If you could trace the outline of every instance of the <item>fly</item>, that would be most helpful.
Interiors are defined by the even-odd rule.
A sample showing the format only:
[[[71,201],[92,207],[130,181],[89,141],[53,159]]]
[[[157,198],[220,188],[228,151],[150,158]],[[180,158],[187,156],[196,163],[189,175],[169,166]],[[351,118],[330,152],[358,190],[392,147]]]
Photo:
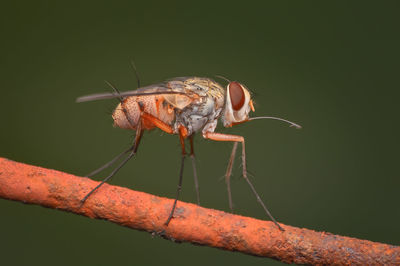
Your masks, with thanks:
[[[90,95],[77,98],[77,102],[84,102],[105,99],[118,98],[120,102],[112,114],[115,126],[125,129],[137,131],[132,146],[101,167],[89,174],[88,177],[93,176],[123,158],[122,162],[100,183],[94,188],[81,200],[82,205],[90,195],[117,173],[122,166],[137,153],[139,144],[144,131],[158,128],[169,134],[175,134],[179,136],[181,148],[181,161],[178,185],[175,200],[165,225],[169,224],[173,216],[182,186],[184,163],[187,156],[185,141],[189,141],[196,192],[197,202],[200,206],[200,200],[193,142],[194,135],[198,132],[206,139],[217,141],[233,142],[233,146],[225,176],[228,194],[229,208],[233,211],[230,183],[230,179],[238,143],[242,145],[242,154],[243,176],[265,212],[280,230],[284,231],[269,211],[247,176],[245,145],[245,140],[243,136],[214,132],[219,118],[225,127],[231,127],[238,124],[257,119],[272,119],[284,121],[297,128],[302,128],[299,125],[281,118],[265,116],[249,118],[249,113],[255,110],[250,92],[243,84],[230,80],[225,88],[212,79],[200,77],[178,77],[156,84],[125,92],[120,92],[110,84],[115,92]]]

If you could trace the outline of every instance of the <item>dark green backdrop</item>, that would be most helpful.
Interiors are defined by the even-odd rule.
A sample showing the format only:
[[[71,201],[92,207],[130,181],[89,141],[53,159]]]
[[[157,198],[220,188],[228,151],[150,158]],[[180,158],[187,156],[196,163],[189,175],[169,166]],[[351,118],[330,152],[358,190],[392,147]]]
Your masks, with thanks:
[[[131,143],[133,132],[113,128],[110,114],[117,100],[75,104],[75,98],[82,95],[109,90],[103,80],[110,80],[122,90],[137,88],[129,62],[134,58],[143,84],[149,84],[176,76],[193,75],[212,77],[219,74],[244,83],[255,93],[256,115],[276,115],[298,122],[304,127],[300,131],[276,121],[257,121],[221,131],[242,134],[247,140],[248,166],[256,187],[277,219],[286,224],[398,245],[400,241],[399,187],[399,97],[399,7],[395,1],[329,1],[240,1],[241,3],[210,1],[131,1],[109,4],[99,3],[21,1],[1,8],[1,85],[0,108],[1,120],[0,155],[13,160],[83,175],[107,161]],[[203,247],[174,243],[104,221],[93,220],[72,214],[0,199],[0,257],[3,265],[146,265],[195,265],[220,264],[233,265],[280,264],[276,261]],[[175,193],[180,151],[177,137],[164,134],[157,130],[146,134],[137,158],[130,162],[111,183],[162,196],[173,197]],[[228,211],[225,183],[222,178],[232,144],[204,141],[198,135],[196,143],[203,206]],[[263,219],[267,218],[240,176],[238,162],[234,170],[233,193],[236,213]],[[195,202],[195,197],[191,171],[189,163],[185,173],[182,201]]]

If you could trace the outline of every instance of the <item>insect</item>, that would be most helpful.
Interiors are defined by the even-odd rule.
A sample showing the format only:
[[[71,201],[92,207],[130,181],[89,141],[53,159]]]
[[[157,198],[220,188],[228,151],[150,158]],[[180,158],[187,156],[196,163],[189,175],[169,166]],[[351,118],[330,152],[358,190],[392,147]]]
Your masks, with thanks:
[[[165,225],[169,224],[173,216],[182,186],[184,163],[187,156],[185,142],[189,141],[190,147],[190,153],[194,174],[194,180],[196,189],[197,203],[200,204],[199,190],[193,143],[194,134],[199,132],[203,138],[216,141],[233,142],[233,146],[225,176],[227,186],[229,205],[230,209],[233,210],[230,181],[233,165],[238,143],[241,143],[242,155],[243,176],[266,213],[282,232],[283,229],[271,214],[247,176],[246,162],[245,141],[244,137],[239,135],[224,134],[215,132],[218,120],[221,119],[224,126],[229,127],[252,120],[261,119],[272,119],[284,121],[295,127],[300,128],[297,124],[280,118],[264,116],[249,118],[249,112],[255,111],[253,101],[249,90],[240,82],[225,80],[229,83],[225,88],[212,79],[199,77],[177,77],[158,84],[151,85],[130,91],[120,92],[110,84],[114,91],[110,93],[103,93],[79,97],[76,102],[82,102],[106,99],[117,98],[120,102],[112,114],[115,126],[122,128],[136,131],[135,139],[132,146],[98,169],[86,176],[92,176],[107,168],[125,156],[124,160],[100,183],[87,194],[82,200],[82,204],[87,200],[89,196],[108,180],[130,159],[137,153],[139,144],[144,131],[158,128],[169,134],[175,134],[179,136],[181,148],[181,161],[178,185],[175,200]],[[140,84],[138,79],[138,88]]]

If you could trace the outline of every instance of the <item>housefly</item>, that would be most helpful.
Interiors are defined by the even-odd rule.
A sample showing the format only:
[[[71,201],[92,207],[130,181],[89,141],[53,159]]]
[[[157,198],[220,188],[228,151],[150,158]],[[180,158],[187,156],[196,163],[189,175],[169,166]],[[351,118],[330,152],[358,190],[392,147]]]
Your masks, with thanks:
[[[238,124],[257,119],[272,119],[284,121],[295,127],[300,128],[297,124],[280,118],[267,116],[255,117],[249,117],[249,113],[255,111],[251,94],[247,88],[239,82],[227,80],[228,84],[225,88],[212,79],[200,77],[177,77],[161,83],[139,88],[131,91],[120,92],[110,84],[109,85],[115,90],[111,93],[103,93],[80,97],[76,101],[81,102],[115,98],[120,101],[112,115],[115,126],[125,129],[137,131],[133,145],[106,164],[88,175],[92,176],[115,163],[123,158],[122,162],[100,183],[87,194],[82,200],[82,204],[87,200],[89,196],[108,180],[131,158],[137,153],[139,144],[144,131],[158,128],[169,134],[175,134],[179,136],[181,148],[181,161],[178,185],[175,200],[165,225],[169,224],[173,216],[181,189],[185,159],[187,155],[185,144],[188,140],[190,147],[190,156],[192,160],[197,199],[198,205],[200,201],[193,143],[194,134],[199,132],[203,138],[216,141],[233,142],[233,146],[225,176],[227,187],[229,204],[231,211],[233,208],[230,185],[230,178],[238,143],[242,146],[242,158],[243,176],[262,207],[271,220],[276,224],[279,229],[283,230],[271,214],[261,199],[247,175],[245,145],[245,140],[243,136],[214,132],[219,118],[225,127],[231,127]]]

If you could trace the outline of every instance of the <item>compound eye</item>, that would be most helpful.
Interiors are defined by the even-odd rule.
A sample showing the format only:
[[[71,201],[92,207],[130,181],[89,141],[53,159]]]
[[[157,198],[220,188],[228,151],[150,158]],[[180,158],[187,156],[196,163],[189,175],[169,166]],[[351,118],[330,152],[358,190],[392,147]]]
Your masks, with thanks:
[[[228,86],[230,98],[233,110],[236,111],[240,110],[243,106],[245,101],[245,95],[242,86],[237,82],[230,82]]]

